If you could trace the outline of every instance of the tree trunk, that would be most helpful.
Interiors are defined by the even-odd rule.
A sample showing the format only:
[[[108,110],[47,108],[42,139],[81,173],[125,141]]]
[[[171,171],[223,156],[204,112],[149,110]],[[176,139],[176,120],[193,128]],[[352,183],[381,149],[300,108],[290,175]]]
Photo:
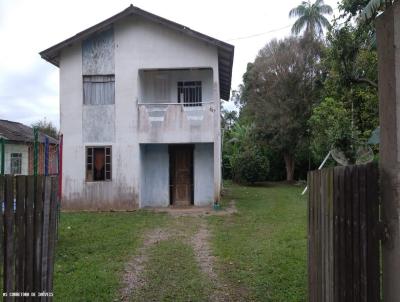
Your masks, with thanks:
[[[286,169],[286,180],[291,182],[292,181],[294,180],[294,160],[293,156],[287,153],[284,153],[284,158]]]

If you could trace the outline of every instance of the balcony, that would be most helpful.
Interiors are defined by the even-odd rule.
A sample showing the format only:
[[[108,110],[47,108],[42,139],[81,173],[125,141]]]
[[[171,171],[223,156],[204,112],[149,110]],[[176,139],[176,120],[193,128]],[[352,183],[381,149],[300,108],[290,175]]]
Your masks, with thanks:
[[[140,69],[139,74],[138,125],[140,143],[192,143],[213,142],[216,124],[219,120],[218,115],[218,110],[219,102],[215,101],[213,74],[212,68],[192,68],[183,69],[158,69],[154,70]]]
[[[138,103],[139,143],[177,143],[214,142],[215,123],[218,122],[217,116],[218,112],[215,107],[215,102],[209,101],[196,104],[198,106],[186,106],[181,103]]]

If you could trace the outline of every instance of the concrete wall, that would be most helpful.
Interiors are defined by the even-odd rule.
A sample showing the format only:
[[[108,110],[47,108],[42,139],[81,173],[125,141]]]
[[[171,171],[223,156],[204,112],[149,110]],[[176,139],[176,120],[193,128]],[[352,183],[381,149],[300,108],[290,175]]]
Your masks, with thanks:
[[[20,153],[22,154],[22,158],[21,175],[28,175],[29,159],[29,149],[28,145],[22,144],[12,144],[8,143],[6,144],[5,145],[5,174],[10,174],[11,170],[11,154],[14,153]],[[0,150],[0,154],[1,156],[1,152]]]
[[[141,200],[140,205],[141,207],[156,206],[160,207],[168,206],[170,201],[169,195],[169,160],[168,145],[162,144],[156,144],[152,145],[141,145],[140,151],[141,153],[141,165],[142,169],[141,186]]]
[[[194,153],[194,204],[200,206],[207,205],[211,204],[214,200],[214,189],[213,185],[214,179],[214,151],[213,144],[195,144]]]
[[[214,136],[216,124],[215,123],[215,116],[216,106],[213,104],[204,104],[200,107],[185,107],[179,104],[171,105],[148,105],[140,104],[138,108],[139,114],[138,119],[139,129],[138,138],[140,143],[176,143],[199,142],[213,142],[215,138]]]
[[[140,146],[141,160],[141,198],[140,207],[164,207],[168,206],[170,201],[169,182],[169,161],[168,144],[146,144]],[[194,205],[199,206],[211,205],[214,200],[214,189],[213,185],[214,177],[214,152],[212,143],[206,143],[202,144],[195,144],[193,157],[194,181]]]
[[[379,88],[380,134],[380,188],[382,205],[381,210],[383,221],[388,228],[390,236],[384,240],[382,245],[383,259],[383,279],[382,277],[383,299],[386,302],[392,302],[399,301],[400,293],[400,2],[397,2],[378,17],[376,23],[378,52]]]
[[[110,130],[106,123],[112,123],[109,116],[102,116],[100,120],[98,115],[85,112],[83,105],[82,77],[83,73],[82,48],[80,43],[64,49],[60,59],[60,127],[64,137],[63,166],[63,209],[131,209],[138,206],[140,200],[141,166],[140,161],[138,109],[137,103],[140,97],[139,70],[143,69],[188,68],[211,68],[213,76],[214,125],[218,125],[220,110],[218,75],[218,56],[216,47],[137,17],[128,17],[113,26],[114,40],[115,95],[114,116],[115,121],[114,137],[103,134]],[[112,181],[106,182],[89,183],[85,181],[85,146],[108,145],[112,146]],[[220,157],[215,155],[214,177],[219,177],[215,171],[220,170]],[[88,133],[82,130],[96,124],[96,129],[102,131],[93,136],[93,130]],[[214,194],[219,194],[220,179],[214,178]],[[220,140],[219,127],[215,127],[214,139]]]
[[[115,67],[114,56],[115,49],[114,38],[114,32],[113,28],[111,28],[106,30],[99,33],[93,35],[87,39],[82,42],[82,70],[84,75],[107,75],[114,74]]]
[[[83,105],[82,125],[83,129],[83,142],[88,143],[115,142],[115,105]]]

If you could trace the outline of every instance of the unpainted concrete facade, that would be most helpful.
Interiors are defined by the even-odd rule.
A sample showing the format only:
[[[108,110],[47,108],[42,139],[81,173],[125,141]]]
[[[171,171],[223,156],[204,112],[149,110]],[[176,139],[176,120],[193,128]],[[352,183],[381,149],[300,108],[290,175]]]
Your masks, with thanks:
[[[60,125],[63,136],[62,207],[67,210],[130,210],[141,206],[169,206],[169,169],[168,148],[170,144],[193,144],[194,178],[194,205],[207,205],[220,198],[221,170],[220,100],[218,76],[219,68],[217,47],[195,38],[187,36],[154,22],[136,16],[120,20],[105,32],[96,34],[82,42],[77,42],[61,51],[60,60]],[[83,105],[83,75],[115,74],[115,103],[110,105]],[[112,146],[112,179],[108,181],[86,182],[86,147]],[[185,107],[181,105],[163,103],[176,103],[176,84],[178,80],[193,80],[202,81],[203,97],[204,105],[199,107]],[[168,77],[168,97],[162,100],[155,97],[154,88],[154,81],[159,75]],[[160,105],[149,105],[154,102]]]

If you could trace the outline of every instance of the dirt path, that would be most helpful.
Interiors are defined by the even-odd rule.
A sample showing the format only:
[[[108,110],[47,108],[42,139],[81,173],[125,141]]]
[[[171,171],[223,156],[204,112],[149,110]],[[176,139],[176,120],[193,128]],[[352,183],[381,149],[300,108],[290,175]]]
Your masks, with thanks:
[[[148,249],[155,244],[161,241],[170,239],[170,234],[166,232],[162,229],[155,229],[146,235],[144,240],[143,245],[138,251],[135,257],[128,262],[125,267],[123,276],[122,281],[123,286],[120,291],[120,301],[129,301],[131,297],[135,290],[145,285],[146,280],[144,278],[143,273],[145,269],[146,265],[148,261]]]
[[[230,301],[228,292],[226,289],[227,285],[222,284],[215,270],[215,258],[212,254],[209,241],[210,241],[210,234],[205,221],[202,221],[196,234],[192,238],[190,242],[195,254],[198,263],[201,270],[211,281],[213,285],[213,288],[211,296],[211,301]]]
[[[146,281],[144,277],[147,264],[149,260],[148,254],[151,247],[162,241],[168,240],[177,239],[191,246],[200,270],[213,284],[210,301],[231,301],[227,285],[222,283],[216,271],[215,264],[216,260],[212,253],[210,245],[210,239],[211,235],[208,229],[207,223],[204,217],[204,211],[200,211],[196,209],[193,211],[169,211],[173,218],[173,222],[164,228],[153,230],[144,235],[142,247],[138,249],[136,255],[126,264],[122,278],[120,294],[120,301],[130,301],[130,299],[136,291],[146,285]],[[231,204],[229,213],[235,213],[234,204]]]

